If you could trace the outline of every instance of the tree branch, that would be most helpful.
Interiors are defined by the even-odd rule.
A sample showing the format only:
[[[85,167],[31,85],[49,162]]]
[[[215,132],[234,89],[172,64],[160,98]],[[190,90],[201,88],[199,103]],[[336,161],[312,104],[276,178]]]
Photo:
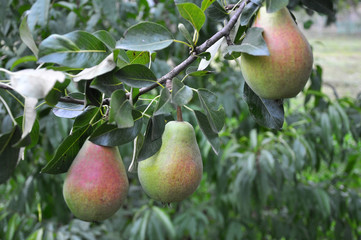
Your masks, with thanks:
[[[225,26],[218,32],[195,49],[195,51],[186,59],[174,68],[169,72],[157,80],[158,83],[156,83],[148,87],[141,88],[138,94],[135,98],[135,101],[140,96],[145,93],[159,86],[159,84],[164,84],[167,79],[172,79],[179,74],[184,70],[197,59],[196,55],[204,52],[211,46],[223,37],[228,35],[236,23],[245,6],[248,1],[243,1],[239,6],[236,12]],[[131,94],[127,94],[128,98]]]

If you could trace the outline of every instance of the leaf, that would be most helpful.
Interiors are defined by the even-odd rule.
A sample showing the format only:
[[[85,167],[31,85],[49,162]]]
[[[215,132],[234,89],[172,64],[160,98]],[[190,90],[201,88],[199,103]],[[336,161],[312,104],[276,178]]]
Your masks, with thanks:
[[[94,131],[91,136],[89,140],[98,145],[107,146],[112,147],[122,145],[131,141],[135,139],[141,130],[142,128],[142,120],[141,113],[133,111],[133,118],[135,119],[133,127],[127,128],[117,128],[117,126],[112,124],[106,123],[103,124]]]
[[[63,66],[77,68],[89,68],[98,64],[106,58],[110,53],[107,53],[107,48],[104,43],[95,36],[87,32],[83,31],[75,31],[64,35],[53,34],[41,42],[39,46],[39,62],[48,63],[55,63]]]
[[[169,216],[165,213],[164,212],[163,210],[156,206],[152,206],[153,211],[156,215],[162,224],[165,228],[169,235],[170,240],[171,239],[174,239],[176,235],[176,231],[174,226],[171,221]]]
[[[186,74],[190,76],[194,76],[198,77],[207,75],[212,74],[212,72],[207,70],[202,70],[198,71],[197,68],[198,67],[192,66],[188,68],[187,67]]]
[[[201,4],[201,9],[203,12],[214,2],[216,1],[214,0],[203,0]]]
[[[112,51],[114,49],[116,45],[116,41],[110,33],[104,30],[100,30],[93,33],[94,37],[95,36],[101,41],[108,47],[108,49]]]
[[[61,83],[57,81],[54,86],[47,95],[44,99],[47,104],[51,106],[55,106],[59,101],[59,100],[62,95],[62,93],[66,87],[70,84],[71,80],[67,78],[64,82]]]
[[[228,13],[222,5],[217,1],[216,1],[206,9],[206,12],[207,18],[213,20],[211,21],[216,21],[220,22],[229,17]]]
[[[23,96],[33,98],[39,99],[40,98],[44,98],[50,91],[53,87],[57,81],[62,83],[65,79],[65,75],[63,72],[51,70],[43,69],[27,69],[21,70],[16,72],[10,73],[10,82],[12,87]]]
[[[181,33],[185,39],[186,39],[189,44],[194,45],[193,41],[193,37],[192,39],[191,35],[187,29],[184,25],[185,24],[179,23],[178,25],[178,29]]]
[[[111,95],[115,90],[122,89],[124,90],[124,87],[122,83],[115,75],[114,71],[112,71],[105,74],[99,76],[91,82],[90,88],[93,88],[98,90],[103,93],[107,96],[110,97]]]
[[[150,86],[157,82],[157,79],[153,72],[150,69],[143,65],[137,64],[134,64],[123,67],[120,70],[116,72],[117,77],[123,82],[129,86],[137,88],[145,87]]]
[[[22,136],[21,138],[23,139],[29,134],[33,127],[34,123],[36,119],[36,112],[35,108],[38,101],[36,98],[32,98],[26,97],[25,100],[24,110],[23,125],[23,131]]]
[[[248,25],[249,22],[253,16],[258,10],[260,6],[252,2],[249,2],[245,7],[241,14],[240,19],[240,24],[241,26],[245,26]]]
[[[80,115],[75,118],[73,125],[73,131],[85,126],[89,124],[92,120],[93,118],[93,122],[97,121],[101,116],[99,107],[89,106],[88,106],[85,111],[83,111]]]
[[[192,89],[182,83],[179,79],[175,78],[172,81],[172,103],[176,104],[177,106],[181,106],[185,105],[191,100],[193,96],[193,92]]]
[[[126,54],[129,59],[129,63],[132,64],[143,64],[141,65],[147,64],[151,61],[154,61],[156,54],[156,53],[149,54],[151,53],[147,51],[127,51]]]
[[[114,56],[112,52],[108,57],[105,58],[102,62],[97,65],[90,68],[86,68],[73,77],[74,82],[78,82],[81,80],[89,80],[101,75],[102,75],[111,71],[116,67],[116,63],[114,61]]]
[[[203,59],[201,60],[199,65],[198,68],[199,72],[201,70],[203,70],[208,67],[208,66],[215,56],[218,51],[218,50],[221,46],[222,42],[226,39],[223,37],[220,39],[210,47],[206,50],[211,54],[211,58],[207,60],[208,59]]]
[[[116,48],[123,49],[138,51],[154,51],[166,48],[173,42],[173,38],[170,32],[166,28],[161,25],[155,23],[149,22],[141,22],[131,27],[127,30],[124,38],[117,42]]]
[[[172,104],[170,103],[171,97],[171,95],[168,89],[169,88],[163,88],[160,93],[160,97],[158,102],[155,108],[153,115],[167,114],[172,111],[174,110],[174,108]]]
[[[198,97],[201,104],[202,108],[206,114],[207,117],[212,130],[216,133],[218,133],[223,127],[225,120],[225,113],[223,107],[219,106],[219,105],[217,101],[217,96],[213,93],[206,89],[198,89]]]
[[[20,37],[21,39],[28,48],[32,51],[36,58],[37,58],[38,54],[38,48],[36,45],[31,32],[27,23],[28,15],[24,17],[20,25],[19,31]]]
[[[30,31],[30,32],[34,32],[36,24],[38,24],[43,27],[47,26],[49,13],[50,5],[50,0],[36,0],[36,1],[32,6],[29,12],[28,17],[28,24]]]
[[[35,56],[31,55],[30,56],[26,56],[16,59],[16,61],[14,61],[10,69],[12,71],[14,68],[23,63],[30,62],[36,62],[37,60],[37,58]]]
[[[70,103],[66,102],[60,102],[53,108],[53,112],[57,117],[66,118],[74,118],[78,116],[83,113],[86,109],[84,106],[84,104]],[[76,99],[82,100],[84,99],[84,95],[81,93],[71,93],[73,94],[69,94],[69,97]]]
[[[16,143],[12,146],[15,147],[24,147],[31,148],[37,145],[39,137],[39,122],[36,118],[30,132],[25,138],[21,139]],[[23,124],[23,116],[21,116],[15,119],[19,127],[22,128]]]
[[[335,15],[335,11],[333,5],[333,1],[331,0],[320,0],[316,1],[306,0],[302,0],[302,3],[307,7],[320,13],[322,13],[331,16]]]
[[[137,161],[141,161],[144,160],[152,156],[158,152],[162,144],[162,139],[161,137],[164,131],[165,121],[164,115],[156,115],[149,119],[146,131],[142,148],[140,150]]]
[[[122,90],[117,90],[111,95],[110,108],[109,117],[109,121],[110,123],[114,122],[117,124],[118,128],[129,128],[133,126],[134,122],[132,114],[132,106],[126,96],[126,93]]]
[[[195,110],[194,112],[199,126],[205,136],[210,144],[211,144],[213,151],[218,155],[220,147],[220,143],[219,139],[218,134],[213,131],[211,126],[210,125],[206,115],[199,111]]]
[[[14,147],[12,146],[17,142],[18,142],[21,137],[21,131],[19,127],[20,126],[14,126],[10,132],[5,134],[1,134],[0,137],[0,166],[1,164],[0,171],[0,184],[1,184],[7,181],[10,177],[14,171],[17,165],[18,161],[20,148]]]
[[[277,11],[288,5],[289,0],[266,0],[266,8],[268,13],[272,13]]]
[[[246,36],[242,42],[241,45],[231,45],[227,47],[227,49],[229,53],[236,52],[240,52],[245,53],[256,56],[269,56],[270,54],[267,46],[262,35],[263,29],[261,28],[253,27],[247,30]]]
[[[193,3],[179,3],[181,4],[176,4],[177,7],[179,12],[183,18],[190,22],[198,33],[204,24],[206,18],[204,12],[198,6]]]
[[[57,149],[53,157],[41,171],[43,173],[54,174],[58,174],[62,173],[67,172],[72,162],[76,156],[83,144],[90,134],[92,130],[91,124],[78,129],[71,134],[61,142],[60,146]]]
[[[244,89],[244,96],[243,94],[244,99],[248,105],[251,115],[253,116],[257,123],[268,128],[279,130],[282,129],[283,124],[284,120],[284,112],[282,100],[273,100],[265,99],[261,98],[253,92],[249,86],[245,82]]]

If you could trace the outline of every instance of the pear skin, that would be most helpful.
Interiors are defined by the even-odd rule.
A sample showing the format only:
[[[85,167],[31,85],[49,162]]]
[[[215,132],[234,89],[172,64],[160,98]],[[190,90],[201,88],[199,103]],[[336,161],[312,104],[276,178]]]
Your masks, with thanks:
[[[196,190],[200,183],[203,171],[203,164],[193,127],[188,122],[171,121],[166,124],[164,132],[162,136],[162,145],[160,149],[156,154],[149,158],[139,162],[138,169],[138,176],[143,189],[152,199],[160,201],[164,203],[178,202],[183,200],[191,195]]]
[[[242,52],[241,61],[241,70],[246,82],[255,93],[262,98],[271,99],[279,99],[295,97],[304,87],[312,71],[313,60],[313,56],[311,48],[307,40],[297,26],[286,7],[276,12],[272,13],[267,13],[265,6],[262,6],[259,11],[254,22],[253,27],[264,28],[263,36],[268,47],[270,56],[253,56]]]
[[[118,148],[114,147],[106,147],[97,145],[87,140],[82,147],[73,162],[67,174],[63,187],[63,195],[66,203],[73,214],[78,218],[85,221],[102,221],[112,216],[120,207],[127,195],[129,184],[126,172]]]

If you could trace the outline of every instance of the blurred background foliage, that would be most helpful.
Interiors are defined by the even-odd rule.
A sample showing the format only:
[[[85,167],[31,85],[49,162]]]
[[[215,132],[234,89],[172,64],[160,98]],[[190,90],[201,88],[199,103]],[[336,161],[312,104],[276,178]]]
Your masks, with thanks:
[[[322,66],[315,66],[311,81],[302,96],[286,102],[285,112],[286,120],[282,132],[270,131],[256,124],[242,98],[243,80],[237,64],[225,61],[219,56],[212,65],[213,74],[206,77],[192,77],[187,80],[188,86],[205,87],[216,93],[227,114],[226,124],[221,134],[221,151],[217,157],[197,126],[196,132],[204,163],[204,175],[199,189],[188,199],[180,203],[165,206],[148,198],[142,190],[135,173],[128,173],[130,184],[129,195],[123,207],[111,218],[101,223],[88,223],[75,219],[66,206],[62,196],[63,175],[40,174],[40,170],[51,158],[60,142],[69,134],[73,120],[57,118],[44,104],[38,112],[40,135],[37,144],[27,151],[25,160],[20,162],[13,176],[4,184],[0,186],[0,239],[10,240],[21,239],[35,240],[44,239],[226,239],[361,239],[361,197],[360,193],[361,177],[361,97],[331,98],[322,92]],[[24,15],[28,13],[28,23],[37,43],[51,34],[62,34],[78,29],[92,32],[103,29],[111,32],[116,39],[120,38],[128,27],[142,20],[155,21],[168,27],[177,39],[182,39],[176,28],[181,19],[172,1],[151,1],[81,0],[61,1],[39,0],[34,1],[12,0],[1,0],[0,17],[0,67],[16,70],[36,67],[36,60],[21,41],[19,35],[19,25]],[[188,56],[188,50],[183,45],[172,45],[172,47],[158,53],[152,68],[160,76]],[[216,18],[209,18],[200,35],[205,39],[217,31],[218,23]],[[132,152],[132,143],[119,147],[126,166],[130,164]],[[1,104],[0,109],[0,128],[5,129],[10,120]],[[340,7],[354,6],[358,1],[334,1]],[[183,117],[195,126],[196,122],[192,114],[185,112]],[[17,108],[17,102],[7,99],[13,109]]]

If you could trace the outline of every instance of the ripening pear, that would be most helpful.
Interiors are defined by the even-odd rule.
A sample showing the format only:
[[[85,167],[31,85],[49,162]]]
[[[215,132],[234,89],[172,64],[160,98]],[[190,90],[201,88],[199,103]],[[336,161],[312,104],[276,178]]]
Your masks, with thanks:
[[[270,56],[253,56],[242,52],[241,61],[241,70],[246,82],[255,93],[262,98],[271,99],[279,99],[295,97],[304,87],[312,71],[313,59],[312,51],[309,44],[304,36],[295,23],[287,8],[283,8],[275,13],[268,13],[265,6],[262,6],[259,11],[255,19],[253,27],[264,28],[263,36],[268,47]]]
[[[67,174],[63,187],[63,192],[64,198],[68,206],[74,215],[78,218],[85,221],[101,221],[106,219],[113,215],[120,207],[127,194],[129,185],[125,169],[118,148],[114,147],[106,147],[97,145],[87,140],[82,147],[73,162]]]
[[[145,160],[139,162],[138,169],[138,176],[141,184],[145,192],[152,198],[165,203],[178,202],[183,200],[192,194],[196,190],[200,183],[202,177],[203,169],[202,159],[193,128],[189,123],[181,121],[171,121],[166,124],[164,132],[162,136],[162,145],[159,151],[151,157]]]

